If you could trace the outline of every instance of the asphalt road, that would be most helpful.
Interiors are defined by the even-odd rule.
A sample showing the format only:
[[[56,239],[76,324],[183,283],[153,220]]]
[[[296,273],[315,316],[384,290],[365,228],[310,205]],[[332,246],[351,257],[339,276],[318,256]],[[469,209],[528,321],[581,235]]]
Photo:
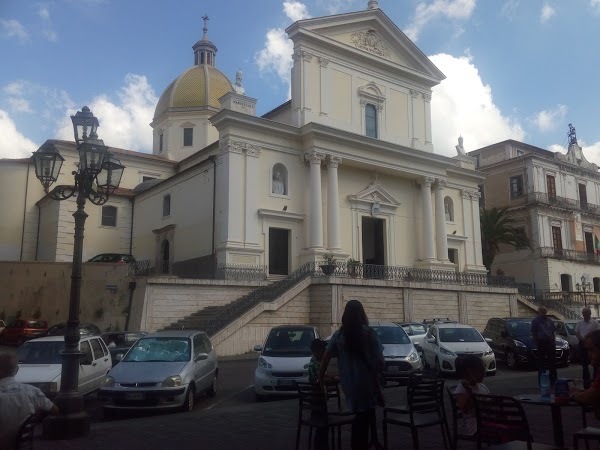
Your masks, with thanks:
[[[224,359],[220,361],[219,391],[216,397],[210,398],[205,396],[197,399],[196,405],[192,414],[200,414],[203,410],[210,409],[228,408],[253,404],[256,402],[253,388],[254,372],[256,365],[256,357],[252,355],[248,357],[232,359]],[[537,372],[533,370],[511,370],[503,366],[500,361],[496,376],[487,378],[483,381],[494,394],[513,395],[537,392]],[[109,420],[125,420],[162,414],[173,414],[168,412],[122,412],[112,419],[105,419],[102,414],[102,409],[95,394],[89,394],[85,400],[86,410],[95,422]],[[577,379],[581,378],[581,367],[577,365],[572,365],[567,368],[559,369],[559,377]],[[287,397],[277,397],[267,401],[272,402],[282,402]],[[448,383],[452,384],[453,380],[449,378]],[[0,347],[0,351],[7,348]]]

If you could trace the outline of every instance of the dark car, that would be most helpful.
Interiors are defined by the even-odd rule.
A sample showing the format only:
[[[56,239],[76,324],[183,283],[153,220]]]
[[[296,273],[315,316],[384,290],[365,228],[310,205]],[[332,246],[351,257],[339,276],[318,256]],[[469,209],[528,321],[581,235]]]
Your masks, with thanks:
[[[102,334],[102,337],[108,348],[108,349],[112,356],[113,366],[119,362],[116,357],[119,354],[124,355],[137,341],[139,339],[147,334],[146,332],[128,332],[124,331],[122,332],[107,332]]]
[[[537,348],[531,334],[531,326],[532,318],[490,318],[483,333],[483,335],[486,339],[493,350],[497,359],[504,360],[509,368],[514,369],[520,366],[531,367],[536,365],[537,357]],[[556,336],[556,365],[559,367],[568,367],[570,350],[568,342],[559,336]]]
[[[42,320],[32,319],[17,319],[13,321],[0,332],[0,344],[9,345],[15,345],[19,346],[28,340],[44,336],[48,329],[47,322]]]
[[[116,253],[106,253],[97,255],[89,260],[87,261],[90,262],[113,263],[119,263],[126,264],[130,263],[135,262],[135,258],[132,255]]]
[[[96,325],[89,323],[80,323],[79,326],[80,336],[100,335],[101,331]],[[56,324],[49,328],[45,334],[45,336],[60,336],[65,335],[67,327],[67,322]]]

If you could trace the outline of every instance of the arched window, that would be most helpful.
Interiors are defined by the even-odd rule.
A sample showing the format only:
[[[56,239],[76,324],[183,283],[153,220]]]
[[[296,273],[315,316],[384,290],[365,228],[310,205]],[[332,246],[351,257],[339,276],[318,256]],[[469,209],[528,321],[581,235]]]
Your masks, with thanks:
[[[169,242],[166,238],[161,244],[160,261],[160,265],[161,265],[160,269],[161,273],[168,274],[170,265],[170,247]]]
[[[278,163],[273,166],[272,172],[272,176],[271,193],[278,195],[289,195],[288,186],[288,172],[286,167],[282,163]]]
[[[453,202],[451,198],[449,197],[445,197],[444,199],[445,219],[446,221],[453,222],[454,220],[454,213]]]
[[[377,128],[377,108],[372,104],[367,103],[365,106],[365,135],[369,137],[376,138],[378,137]]]

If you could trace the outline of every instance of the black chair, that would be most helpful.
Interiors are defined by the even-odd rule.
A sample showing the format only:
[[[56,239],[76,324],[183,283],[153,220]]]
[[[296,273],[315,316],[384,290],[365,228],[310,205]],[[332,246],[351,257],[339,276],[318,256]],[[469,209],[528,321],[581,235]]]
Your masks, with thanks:
[[[445,414],[443,397],[445,380],[441,379],[414,378],[410,380],[407,389],[407,404],[402,406],[390,407],[384,408],[383,430],[384,436],[384,447],[388,450],[388,432],[387,428],[388,424],[409,427],[411,430],[413,442],[413,446],[415,450],[419,450],[418,429],[438,425],[441,427],[444,444],[444,448],[448,448],[446,415]]]
[[[33,443],[35,428],[41,421],[40,415],[36,414],[31,414],[25,421],[21,426],[18,432],[15,448],[20,450],[24,450],[33,449]]]
[[[340,393],[336,383],[327,383],[324,390],[320,385],[308,383],[295,382],[297,388],[299,405],[295,450],[299,450],[301,435],[301,429],[303,425],[309,428],[309,450],[312,448],[313,438],[313,429],[326,428],[328,433],[331,431],[331,440],[332,448],[335,448],[336,429],[337,430],[338,444],[338,448],[341,449],[341,427],[345,425],[351,425],[354,421],[355,415],[351,413],[341,411],[341,406]],[[328,400],[332,398],[337,398],[337,402],[338,410],[329,412]]]
[[[483,444],[488,444],[488,448],[517,450],[527,448],[527,450],[538,449],[549,449],[554,447],[543,444],[533,444],[533,440],[526,415],[522,406],[514,397],[473,394],[477,424],[476,440],[477,444],[477,449],[481,449]]]

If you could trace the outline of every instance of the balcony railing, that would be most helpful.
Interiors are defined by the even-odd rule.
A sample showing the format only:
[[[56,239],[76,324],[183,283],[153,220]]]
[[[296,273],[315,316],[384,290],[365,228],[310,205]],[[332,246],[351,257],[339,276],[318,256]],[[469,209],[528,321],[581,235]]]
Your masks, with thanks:
[[[540,247],[540,253],[541,257],[557,259],[580,262],[585,262],[595,264],[600,264],[600,255],[593,253],[568,249],[561,249],[550,247]]]
[[[588,202],[579,202],[581,201],[547,194],[545,193],[536,192],[527,194],[527,204],[538,204],[551,205],[587,212],[591,214],[600,215],[600,206],[592,204]]]

